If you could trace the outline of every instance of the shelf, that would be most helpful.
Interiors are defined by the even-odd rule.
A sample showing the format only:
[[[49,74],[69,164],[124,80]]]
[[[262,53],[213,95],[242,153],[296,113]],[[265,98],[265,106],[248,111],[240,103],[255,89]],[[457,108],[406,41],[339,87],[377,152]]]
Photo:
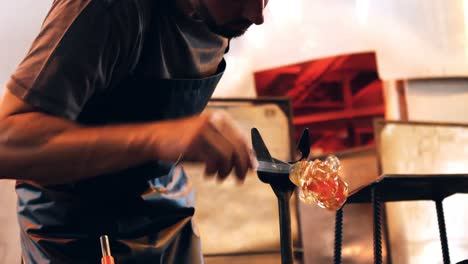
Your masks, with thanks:
[[[348,119],[352,118],[369,116],[380,115],[384,114],[385,108],[384,106],[378,106],[374,107],[360,109],[356,109],[341,111],[337,111],[318,114],[314,114],[294,117],[293,121],[294,125],[305,125],[313,123],[328,121],[344,119]]]
[[[372,120],[376,117],[383,117],[385,112],[382,85],[378,78],[375,53],[371,52],[347,54],[323,58],[255,73],[256,90],[258,95],[282,95],[290,98],[293,111],[293,123],[296,128],[296,138],[304,127],[311,128],[311,138],[312,144],[333,139],[336,147],[335,151],[340,149],[365,145],[373,141]]]
[[[295,106],[295,109],[312,108],[325,108],[323,109],[332,108],[345,108],[345,104],[341,102],[316,102],[312,103],[303,103],[299,105]]]
[[[384,103],[383,102],[382,88],[382,84],[380,80],[375,80],[357,92],[352,98],[352,103],[354,107],[355,107],[361,104],[362,106],[363,102],[364,102],[371,100],[379,99],[380,100],[375,103],[380,104]]]

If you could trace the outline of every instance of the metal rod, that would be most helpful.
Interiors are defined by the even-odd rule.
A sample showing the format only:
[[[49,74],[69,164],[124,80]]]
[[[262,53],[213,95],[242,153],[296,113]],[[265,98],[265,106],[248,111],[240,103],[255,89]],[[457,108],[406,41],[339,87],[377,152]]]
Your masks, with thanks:
[[[293,256],[292,241],[291,226],[291,222],[289,202],[292,192],[279,192],[275,191],[276,195],[277,193],[279,211],[280,225],[280,233],[281,255],[281,264],[293,264]]]
[[[388,225],[388,217],[385,204],[382,204],[381,208],[382,218],[383,235],[386,259],[386,264],[392,264],[392,259],[390,237],[390,233]]]
[[[381,208],[381,200],[376,186],[371,187],[371,199],[373,207],[374,237],[374,263],[377,264],[381,264],[383,263],[382,252],[382,228],[381,223],[382,225]]]
[[[343,207],[336,212],[335,223],[335,233],[334,254],[334,264],[341,264],[342,260],[342,246],[343,218]]]
[[[111,254],[109,242],[108,237],[107,235],[104,235],[100,237],[100,241],[101,245],[102,255],[103,257],[110,256],[111,256]]]
[[[443,206],[442,200],[437,200],[436,202],[435,200],[437,215],[441,244],[443,259],[444,264],[450,264],[450,260],[448,244],[444,215]]]

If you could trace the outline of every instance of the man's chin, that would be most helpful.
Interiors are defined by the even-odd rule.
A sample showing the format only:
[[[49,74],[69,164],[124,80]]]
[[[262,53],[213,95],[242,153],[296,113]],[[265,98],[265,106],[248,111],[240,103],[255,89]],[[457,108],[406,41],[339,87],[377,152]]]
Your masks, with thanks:
[[[240,37],[246,33],[247,29],[243,30],[229,31],[227,31],[222,32],[219,34],[227,38],[235,38]]]
[[[215,33],[222,36],[226,38],[236,38],[241,36],[245,34],[248,29],[249,28],[237,29],[219,28],[213,30],[214,32]]]

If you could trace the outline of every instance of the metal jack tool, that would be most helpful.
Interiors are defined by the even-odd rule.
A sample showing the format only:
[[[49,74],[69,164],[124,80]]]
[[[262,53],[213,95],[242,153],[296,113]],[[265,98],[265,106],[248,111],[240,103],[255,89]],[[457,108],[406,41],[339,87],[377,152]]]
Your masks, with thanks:
[[[102,253],[101,264],[114,264],[114,260],[111,254],[109,240],[107,235],[104,235],[100,237],[101,247]]]
[[[280,233],[281,255],[282,264],[293,264],[293,253],[291,227],[291,220],[289,202],[296,186],[290,181],[289,177],[291,166],[290,165],[298,161],[288,163],[276,159],[271,156],[259,132],[256,128],[253,128],[251,132],[253,148],[256,154],[258,162],[257,175],[261,181],[271,186],[278,200]],[[302,155],[300,160],[308,158],[310,147],[310,140],[308,130],[305,130],[298,144],[298,148]]]

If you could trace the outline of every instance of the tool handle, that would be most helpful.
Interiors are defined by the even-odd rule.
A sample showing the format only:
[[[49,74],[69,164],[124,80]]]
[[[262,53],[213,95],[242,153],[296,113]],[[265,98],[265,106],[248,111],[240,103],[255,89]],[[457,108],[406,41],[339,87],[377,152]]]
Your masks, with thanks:
[[[114,259],[112,256],[105,256],[101,258],[101,264],[115,264]]]

